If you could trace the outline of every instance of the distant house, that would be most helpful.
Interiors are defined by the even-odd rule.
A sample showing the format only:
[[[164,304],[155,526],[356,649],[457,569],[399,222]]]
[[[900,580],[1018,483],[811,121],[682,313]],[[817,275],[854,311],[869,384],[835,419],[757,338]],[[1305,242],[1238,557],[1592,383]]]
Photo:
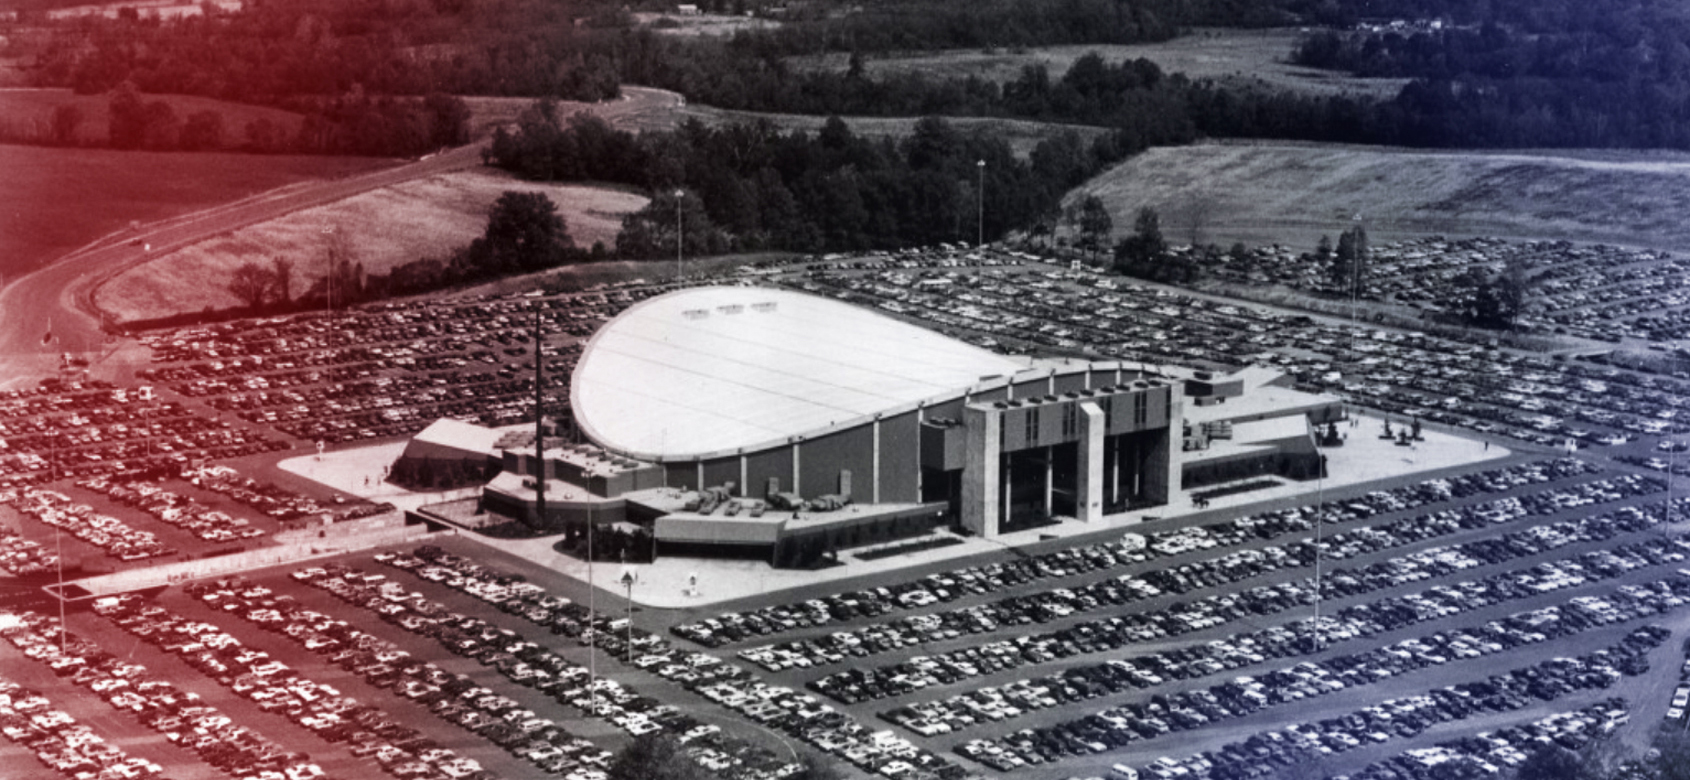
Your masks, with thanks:
[[[680,4],[676,6],[678,15],[688,16],[699,15],[700,11],[696,4]]]

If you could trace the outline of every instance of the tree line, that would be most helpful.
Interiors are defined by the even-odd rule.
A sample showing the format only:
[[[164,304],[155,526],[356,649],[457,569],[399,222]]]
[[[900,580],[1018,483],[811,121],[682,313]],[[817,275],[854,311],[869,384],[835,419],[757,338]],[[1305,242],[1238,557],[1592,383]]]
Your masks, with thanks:
[[[540,101],[524,113],[515,132],[498,131],[484,154],[489,163],[535,181],[590,180],[634,185],[653,194],[649,206],[626,218],[615,249],[623,257],[653,257],[675,252],[677,231],[683,231],[686,251],[700,253],[761,250],[840,251],[993,239],[1013,230],[1057,219],[1061,194],[1127,152],[1112,135],[1088,144],[1071,132],[1039,144],[1026,160],[1018,159],[1005,139],[992,132],[963,132],[936,116],[917,120],[908,136],[898,141],[860,137],[835,116],[816,132],[780,131],[765,120],[710,128],[694,120],[672,132],[634,134],[609,128],[602,120],[583,113],[562,121],[549,101]]]
[[[1294,63],[1366,76],[1415,79],[1393,101],[1403,114],[1396,133],[1403,143],[1432,146],[1580,146],[1634,148],[1690,148],[1690,24],[1677,7],[1640,0],[1608,0],[1591,3],[1471,3],[1448,9],[1444,3],[1399,0],[1407,9],[1450,14],[1451,24],[1326,30],[1303,36],[1292,55]],[[1356,138],[1371,142],[1385,127]]]
[[[616,97],[619,83],[649,83],[634,75],[649,68],[650,40],[630,44],[632,21],[621,3],[556,4],[537,0],[261,0],[229,14],[208,6],[204,13],[165,21],[128,11],[111,20],[93,16],[58,25],[50,40],[34,52],[31,70],[37,85],[72,87],[82,94],[98,94],[131,80],[144,92],[200,95],[239,102],[274,104],[298,95],[343,95],[358,85],[371,94],[420,96],[436,91],[462,95],[553,96],[589,101]],[[730,41],[678,41],[678,49],[728,46],[749,63],[830,51],[875,52],[963,48],[1132,43],[1169,40],[1190,25],[1287,23],[1304,0],[989,0],[966,5],[926,0],[864,3],[843,14],[829,6],[782,8],[781,26],[740,32]],[[775,0],[724,0],[717,8],[738,13],[771,9]]]
[[[182,115],[168,99],[145,99],[132,83],[125,82],[112,91],[108,104],[105,143],[89,141],[84,129],[90,125],[86,113],[75,104],[60,104],[35,122],[0,124],[0,141],[51,146],[104,146],[127,150],[172,151],[211,151],[234,150],[272,154],[349,154],[379,156],[409,156],[469,142],[470,111],[464,99],[435,92],[421,99],[352,95],[311,104],[297,122],[260,117],[232,128],[220,111],[206,109]]]
[[[914,73],[868,78],[861,67],[862,52],[916,48],[1163,40],[1192,22],[1352,19],[1372,7],[1359,2],[1078,0],[972,5],[871,3],[844,17],[797,18],[779,28],[720,39],[667,36],[631,27],[619,7],[589,5],[570,10],[532,0],[390,0],[334,4],[319,0],[266,0],[244,11],[166,22],[145,19],[93,20],[64,26],[35,57],[35,83],[97,93],[131,81],[139,92],[194,94],[281,107],[307,114],[304,127],[292,136],[257,122],[241,130],[241,143],[254,150],[411,155],[444,137],[428,104],[430,94],[547,96],[588,101],[614,97],[621,82],[673,89],[696,101],[725,108],[816,115],[989,116],[1112,127],[1123,150],[1183,142],[1198,136],[1271,138],[1431,147],[1690,147],[1690,55],[1684,22],[1639,0],[1586,5],[1494,2],[1459,16],[1476,22],[1412,34],[1328,31],[1309,35],[1294,55],[1304,65],[1415,78],[1393,98],[1322,95],[1167,75],[1145,60],[1108,64],[1099,57],[1079,61],[1059,78],[1035,65],[1003,85],[978,78],[933,78]],[[191,147],[220,132],[209,116],[194,125],[161,117],[147,126],[168,128],[156,136]],[[852,50],[852,66],[838,71],[792,69],[788,56]],[[1454,13],[1435,0],[1395,0],[1392,10]]]

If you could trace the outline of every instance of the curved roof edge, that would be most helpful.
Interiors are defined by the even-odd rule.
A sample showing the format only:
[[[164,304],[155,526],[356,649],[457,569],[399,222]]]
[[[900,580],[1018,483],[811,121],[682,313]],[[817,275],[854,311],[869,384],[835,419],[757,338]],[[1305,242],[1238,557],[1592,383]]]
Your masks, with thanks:
[[[577,415],[576,422],[586,436],[603,449],[621,456],[651,463],[686,463],[732,457],[764,451],[849,430],[881,418],[897,416],[919,408],[941,404],[975,394],[995,391],[1016,383],[1043,376],[1061,376],[1093,370],[1130,370],[1137,372],[1147,367],[1143,362],[1123,360],[1078,362],[1070,366],[1034,366],[1009,374],[978,382],[920,400],[895,405],[876,413],[861,415],[788,437],[777,437],[744,446],[681,454],[672,453],[666,454],[637,451],[608,445],[589,422]],[[576,394],[580,385],[571,381],[571,412],[578,410]],[[585,356],[586,351],[610,323],[606,323],[582,351]],[[1159,375],[1165,381],[1173,378],[1166,375]]]

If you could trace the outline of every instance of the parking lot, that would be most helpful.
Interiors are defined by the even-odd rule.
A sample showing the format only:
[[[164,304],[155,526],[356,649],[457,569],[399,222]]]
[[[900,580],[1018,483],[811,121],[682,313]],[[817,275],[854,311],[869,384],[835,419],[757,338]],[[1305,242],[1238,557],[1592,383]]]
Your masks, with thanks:
[[[1262,363],[1389,419],[1490,436],[1517,454],[1456,473],[1327,490],[1323,509],[1299,499],[1011,549],[798,588],[708,607],[631,610],[612,583],[585,584],[461,538],[255,573],[69,616],[71,646],[60,654],[52,610],[14,593],[37,617],[0,635],[0,676],[31,687],[0,723],[30,722],[0,745],[0,758],[38,761],[24,745],[37,740],[70,769],[87,761],[114,776],[224,777],[223,767],[268,767],[286,777],[598,777],[607,755],[640,733],[670,733],[710,772],[746,780],[783,776],[801,750],[826,754],[857,777],[1099,777],[1121,762],[1152,776],[1247,778],[1259,766],[1300,775],[1417,776],[1442,762],[1514,764],[1531,743],[1579,744],[1605,732],[1635,747],[1668,713],[1682,662],[1686,498],[1675,492],[1680,522],[1666,523],[1667,474],[1690,467],[1681,453],[1690,377],[1625,368],[1610,359],[1550,357],[1217,299],[1042,262],[1028,254],[942,249],[811,259],[742,273],[876,308],[990,348],[1223,368]],[[149,390],[78,379],[0,396],[0,566],[15,576],[50,577],[60,560],[113,569],[267,544],[271,534],[309,522],[355,519],[384,509],[268,469],[278,459],[361,442],[395,442],[441,415],[501,424],[532,419],[535,312],[543,322],[547,413],[567,414],[568,375],[583,339],[625,307],[665,290],[641,284],[585,292],[469,298],[259,320],[147,334],[155,362],[138,376]],[[1663,286],[1684,275],[1678,260],[1600,248],[1427,240],[1379,249],[1378,292],[1423,307],[1455,273],[1516,258],[1558,264],[1533,326],[1590,338],[1682,339],[1682,310]],[[1266,255],[1239,270],[1249,280],[1276,267]]]

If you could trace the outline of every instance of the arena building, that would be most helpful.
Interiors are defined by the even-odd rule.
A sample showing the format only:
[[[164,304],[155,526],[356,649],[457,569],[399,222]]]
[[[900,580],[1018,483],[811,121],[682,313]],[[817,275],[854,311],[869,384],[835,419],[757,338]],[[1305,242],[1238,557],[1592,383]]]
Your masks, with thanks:
[[[638,303],[602,327],[586,346],[572,377],[571,402],[583,443],[503,451],[503,471],[482,494],[486,510],[548,524],[633,522],[652,529],[660,553],[753,555],[783,565],[801,565],[826,552],[929,531],[940,523],[986,537],[1056,522],[1102,523],[1111,515],[1167,503],[1179,492],[1211,481],[1265,473],[1312,477],[1319,469],[1311,425],[1343,414],[1336,399],[1294,391],[1280,375],[1257,369],[1226,377],[1153,370],[1121,362],[1045,361],[999,355],[859,306],[797,292],[759,287],[704,287],[672,293]],[[536,491],[544,480],[546,518],[535,517]],[[1187,459],[1202,463],[1194,476],[1183,468]]]

